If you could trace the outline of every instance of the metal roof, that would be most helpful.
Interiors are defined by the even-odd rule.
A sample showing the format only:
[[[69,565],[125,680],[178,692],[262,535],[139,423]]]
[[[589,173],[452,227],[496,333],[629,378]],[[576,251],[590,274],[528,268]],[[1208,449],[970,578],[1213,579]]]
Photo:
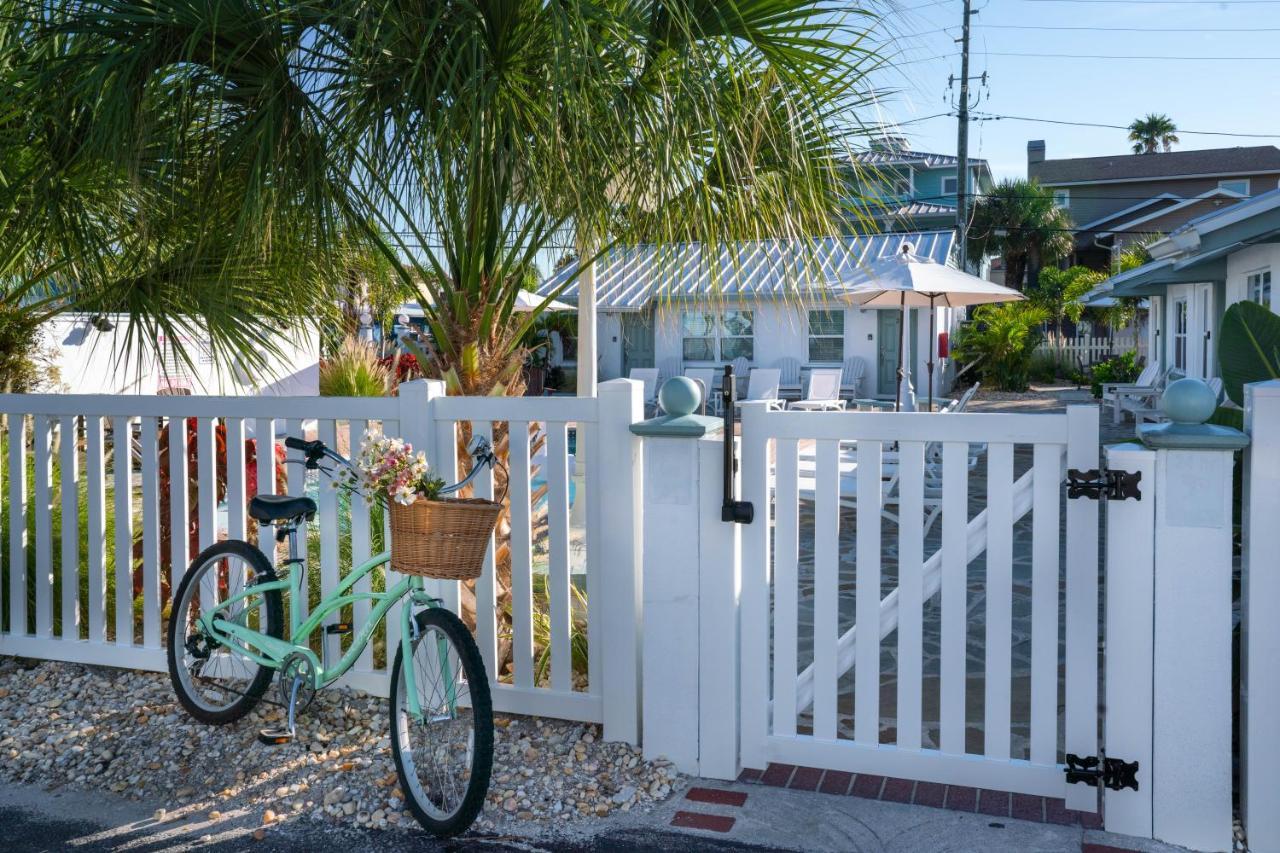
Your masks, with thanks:
[[[645,245],[614,248],[596,263],[597,305],[605,311],[639,310],[656,300],[741,299],[780,299],[804,290],[822,291],[831,283],[856,271],[860,266],[897,253],[905,242],[912,244],[914,253],[942,264],[950,260],[955,237],[951,230],[908,233],[892,233],[868,236],[854,235],[816,239],[807,247],[796,241],[751,241],[722,246],[714,259],[704,260],[704,244]],[[557,272],[539,287],[540,295],[552,294],[568,280],[574,278],[556,298],[577,302],[576,262]]]
[[[909,165],[919,165],[928,168],[935,168],[947,166],[957,166],[959,161],[957,156],[944,154],[906,150],[892,150],[872,149],[855,153],[852,158],[857,163],[870,166]],[[987,161],[979,158],[969,158],[969,168],[987,167]]]
[[[956,206],[923,201],[908,201],[900,206],[884,212],[878,215],[897,218],[906,218],[922,216],[956,216]]]

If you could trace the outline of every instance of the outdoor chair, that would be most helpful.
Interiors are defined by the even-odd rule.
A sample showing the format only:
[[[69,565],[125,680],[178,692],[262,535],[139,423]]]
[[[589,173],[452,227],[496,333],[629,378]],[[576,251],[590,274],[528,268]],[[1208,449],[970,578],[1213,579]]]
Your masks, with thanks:
[[[658,366],[659,374],[659,388],[668,379],[681,375],[681,360],[674,358],[668,358],[661,361]]]
[[[713,415],[719,410],[719,382],[720,372],[713,368],[690,368],[685,370],[684,375],[699,385],[702,393],[702,402],[700,408],[700,413],[705,415],[710,411]]]
[[[743,394],[744,385],[748,380],[748,376],[751,371],[750,362],[747,358],[740,356],[731,360],[730,365],[732,366],[737,385],[739,397]]]
[[[784,396],[792,396],[799,398],[802,394],[802,370],[800,361],[791,357],[786,357],[776,360],[773,366],[780,371],[779,395]]]
[[[789,407],[794,410],[817,411],[844,411],[847,402],[839,397],[840,391],[842,372],[838,367],[833,369],[814,369],[810,372],[808,388],[804,399],[791,402]]]
[[[859,396],[859,390],[866,371],[866,363],[861,357],[851,356],[844,360],[842,368],[840,396],[844,398],[855,399]]]
[[[1174,368],[1164,372],[1153,386],[1118,386],[1113,388],[1113,423],[1119,423],[1125,412],[1129,413],[1138,424],[1149,420],[1157,421],[1162,418],[1163,412],[1160,406],[1160,398],[1168,384],[1184,377],[1183,373]]]
[[[1123,417],[1122,399],[1126,396],[1146,396],[1161,388],[1163,384],[1163,376],[1158,362],[1149,362],[1133,383],[1105,383],[1102,387],[1103,405],[1112,408],[1113,423],[1119,424]]]
[[[632,368],[628,378],[643,382],[643,395],[646,417],[650,416],[656,410],[657,402],[657,395],[659,384],[659,370],[655,368]]]
[[[1148,421],[1156,423],[1164,422],[1168,420],[1160,400],[1160,395],[1154,395],[1147,400],[1147,405],[1126,408],[1134,417],[1135,423],[1140,424]],[[1224,396],[1224,389],[1223,380],[1219,377],[1213,377],[1204,381],[1213,392],[1217,401],[1221,402]]]
[[[763,401],[768,403],[768,409],[772,411],[781,411],[785,405],[779,396],[779,371],[775,368],[756,368],[750,370],[750,376],[745,401]]]

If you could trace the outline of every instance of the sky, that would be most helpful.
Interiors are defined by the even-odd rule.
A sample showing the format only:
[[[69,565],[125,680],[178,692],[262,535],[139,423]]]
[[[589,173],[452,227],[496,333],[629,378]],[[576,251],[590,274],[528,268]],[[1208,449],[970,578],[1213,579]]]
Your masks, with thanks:
[[[1148,112],[1167,113],[1181,130],[1178,150],[1280,144],[1280,0],[973,0],[970,75],[988,74],[988,86],[973,89],[971,98],[982,92],[973,113],[1125,126]],[[915,150],[955,154],[957,118],[933,115],[949,112],[956,94],[947,90],[947,75],[960,75],[959,41],[963,0],[899,0],[874,33],[882,51],[893,57],[894,67],[876,71],[873,80],[882,93],[877,107],[864,118],[898,124]],[[1131,153],[1125,130],[1000,119],[971,124],[970,155],[987,159],[996,178],[1026,177],[1026,141],[1045,139],[1048,159]],[[1271,134],[1268,138],[1192,134],[1185,131],[1222,131],[1238,134]]]

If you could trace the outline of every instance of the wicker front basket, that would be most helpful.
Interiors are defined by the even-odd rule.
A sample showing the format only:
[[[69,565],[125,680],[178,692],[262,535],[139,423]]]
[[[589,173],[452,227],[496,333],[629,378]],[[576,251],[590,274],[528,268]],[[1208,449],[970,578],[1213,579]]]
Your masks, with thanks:
[[[464,580],[478,578],[482,572],[484,557],[501,509],[500,503],[480,499],[465,499],[432,501],[420,499],[407,506],[392,502],[390,506],[391,564],[393,569],[405,574],[449,580]]]

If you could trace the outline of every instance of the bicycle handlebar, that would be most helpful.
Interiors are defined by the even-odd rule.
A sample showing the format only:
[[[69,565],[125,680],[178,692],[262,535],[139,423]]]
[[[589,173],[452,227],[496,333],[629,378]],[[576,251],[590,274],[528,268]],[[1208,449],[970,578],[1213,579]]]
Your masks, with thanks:
[[[485,467],[493,467],[499,463],[489,441],[480,436],[475,436],[469,444],[468,451],[475,463],[465,478],[454,484],[441,487],[440,494],[452,494],[464,488],[474,480]],[[306,440],[293,436],[285,436],[284,443],[286,447],[304,452],[306,468],[317,469],[320,458],[327,458],[352,470],[356,470],[355,465],[348,459],[329,448],[321,440]]]

